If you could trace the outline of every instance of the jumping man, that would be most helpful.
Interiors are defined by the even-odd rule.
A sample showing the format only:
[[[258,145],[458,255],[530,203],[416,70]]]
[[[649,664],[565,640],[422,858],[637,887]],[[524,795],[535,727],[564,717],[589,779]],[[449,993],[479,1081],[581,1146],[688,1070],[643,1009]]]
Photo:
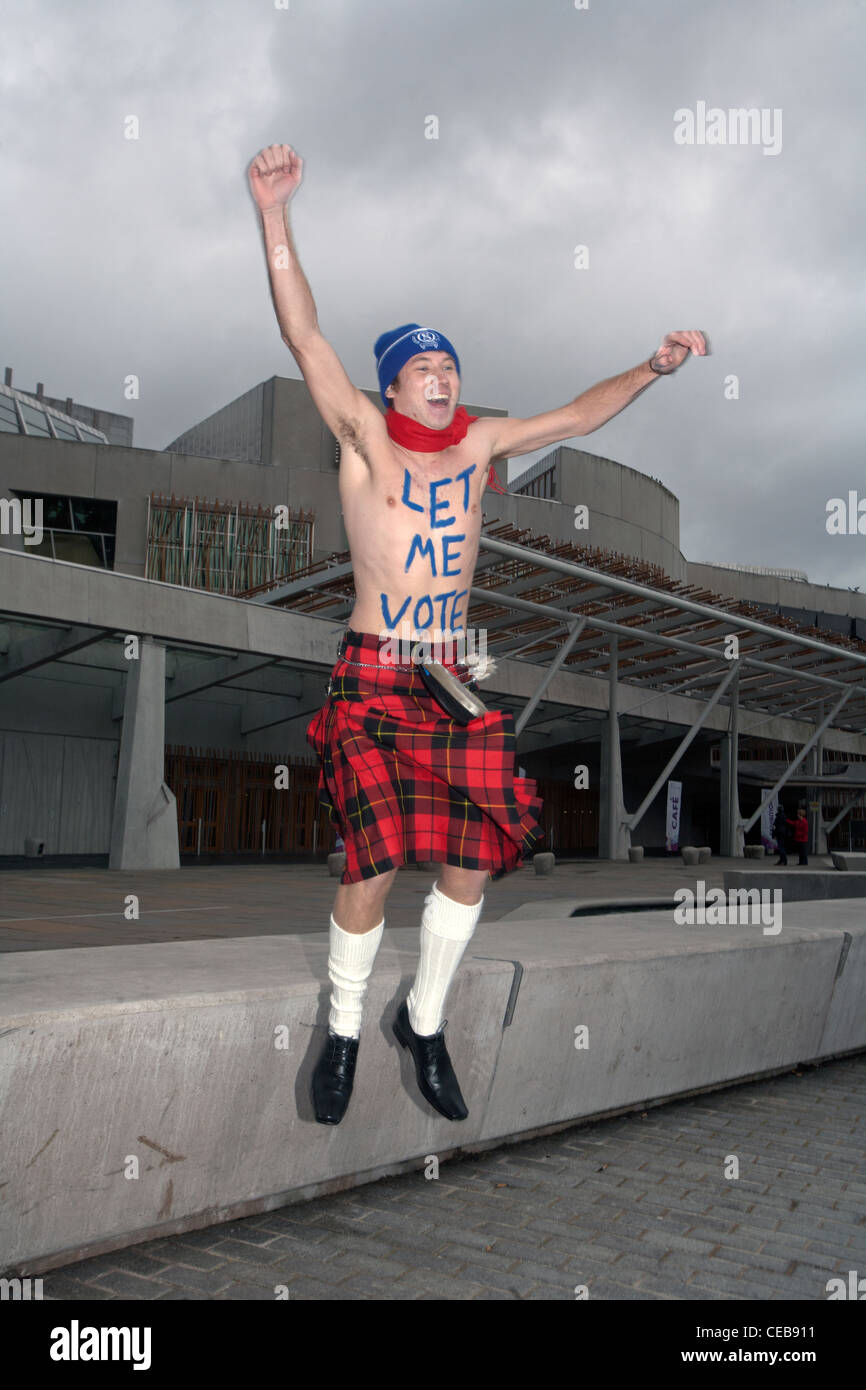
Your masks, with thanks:
[[[484,882],[515,869],[540,836],[535,782],[515,775],[514,716],[490,709],[465,723],[449,715],[425,686],[416,663],[394,660],[395,636],[428,631],[462,632],[479,546],[482,498],[494,463],[597,430],[660,376],[678,369],[689,353],[705,355],[706,341],[698,330],[668,333],[649,361],[594,386],[563,407],[528,419],[470,417],[459,405],[460,361],[453,344],[437,329],[411,322],[381,334],[373,349],[385,415],[348,378],[334,350],[320,332],[314,301],[293,244],[286,205],[301,184],[303,161],[287,144],[262,149],[249,166],[249,184],[261,216],[272,295],[283,340],[295,358],[320,415],[340,444],[339,491],[354,573],[355,601],[324,703],[306,733],[321,759],[320,793],[345,844],[347,862],[330,919],[328,975],[333,985],[327,1041],[313,1074],[313,1101],[318,1122],[339,1124],[352,1094],[364,994],[384,929],[384,905],[400,864],[432,861],[439,869],[422,914],[419,967],[412,989],[398,1011],[393,1032],[412,1053],[420,1091],[440,1114],[457,1121],[468,1114],[445,1044],[443,1014],[446,995],[482,911]],[[470,690],[477,687],[468,662],[442,662]]]

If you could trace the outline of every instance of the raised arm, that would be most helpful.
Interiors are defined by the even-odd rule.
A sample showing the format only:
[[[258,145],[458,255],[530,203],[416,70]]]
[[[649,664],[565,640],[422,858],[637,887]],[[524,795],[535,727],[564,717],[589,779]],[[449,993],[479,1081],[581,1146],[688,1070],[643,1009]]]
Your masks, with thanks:
[[[380,413],[370,399],[351,383],[335,351],[321,333],[311,289],[298,260],[289,223],[288,203],[301,183],[304,161],[287,145],[273,145],[258,152],[249,166],[249,185],[260,213],[272,296],[281,335],[297,363],[316,406],[328,427],[342,443],[352,444],[364,456],[363,440],[370,430],[386,430]]]
[[[525,419],[490,417],[478,421],[473,429],[486,431],[491,437],[491,459],[519,456],[570,438],[593,432],[626,407],[660,375],[668,375],[679,367],[691,351],[696,355],[706,355],[706,341],[698,330],[680,330],[666,335],[658,349],[649,360],[617,376],[601,381],[559,409]]]

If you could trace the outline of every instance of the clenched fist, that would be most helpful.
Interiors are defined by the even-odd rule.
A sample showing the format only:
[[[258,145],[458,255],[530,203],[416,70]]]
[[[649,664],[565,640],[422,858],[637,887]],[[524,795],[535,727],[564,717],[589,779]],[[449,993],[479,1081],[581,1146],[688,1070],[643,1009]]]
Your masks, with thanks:
[[[275,144],[261,150],[253,159],[248,170],[250,187],[256,204],[262,212],[285,205],[294,194],[302,179],[303,161],[288,145]]]
[[[668,374],[674,371],[680,366],[691,351],[696,355],[706,355],[707,349],[703,334],[696,330],[678,330],[666,335],[650,360],[651,368],[661,374]]]

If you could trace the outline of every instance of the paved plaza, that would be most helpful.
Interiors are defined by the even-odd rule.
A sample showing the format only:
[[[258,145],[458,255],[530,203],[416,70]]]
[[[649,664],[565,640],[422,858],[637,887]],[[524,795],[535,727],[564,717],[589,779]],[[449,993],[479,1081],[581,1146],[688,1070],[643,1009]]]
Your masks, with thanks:
[[[640,1111],[442,1163],[437,1179],[420,1170],[263,1214],[85,1260],[44,1275],[45,1297],[70,1300],[481,1299],[574,1300],[583,1285],[590,1300],[827,1300],[827,1280],[866,1272],[866,1056],[860,1055]],[[724,1177],[730,1154],[739,1159],[739,1178]]]
[[[169,941],[328,931],[329,917],[338,884],[323,865],[244,863],[170,870],[110,871],[101,868],[10,870],[0,875],[0,951],[139,944]],[[678,888],[692,888],[702,879],[708,888],[723,885],[724,869],[743,869],[744,859],[716,858],[695,868],[685,868],[679,856],[657,857],[635,864],[587,859],[559,862],[550,877],[537,876],[530,862],[495,882],[488,881],[480,923],[495,921],[525,903],[556,899],[643,901],[673,896]],[[420,926],[423,901],[436,875],[409,866],[399,872],[385,906],[385,929]],[[138,920],[125,918],[125,897],[133,893],[140,899]],[[810,866],[833,869],[830,856],[810,856]],[[769,868],[774,857],[760,862]],[[787,870],[796,877],[796,865]]]
[[[561,1299],[638,1300],[826,1300],[828,1280],[866,1269],[866,1053],[650,1107],[441,1162],[437,1178],[420,1154],[417,1170],[265,1213],[70,1263],[43,1276],[46,1298],[80,1300]],[[0,949],[6,952],[325,931],[337,883],[322,866],[244,864],[116,874],[99,869],[22,870],[4,873]],[[725,867],[743,867],[743,860],[716,859],[696,869],[660,857],[638,865],[581,860],[558,864],[552,877],[538,877],[529,865],[487,886],[482,922],[494,922],[523,905],[550,899],[648,901],[669,898],[683,885],[720,885]],[[416,926],[434,874],[409,868],[398,875],[386,908],[386,929]],[[123,898],[133,892],[140,900],[139,918],[126,921]]]

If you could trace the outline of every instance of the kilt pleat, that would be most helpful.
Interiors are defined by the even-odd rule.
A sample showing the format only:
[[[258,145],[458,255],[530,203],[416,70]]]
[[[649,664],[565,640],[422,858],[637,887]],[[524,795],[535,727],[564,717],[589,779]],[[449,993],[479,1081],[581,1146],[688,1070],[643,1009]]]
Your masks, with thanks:
[[[429,861],[488,871],[495,879],[516,868],[543,834],[538,819],[542,804],[533,779],[516,777],[514,719],[509,711],[493,710],[465,725],[449,717],[427,691],[418,672],[378,663],[379,636],[348,630],[332,673],[328,699],[309,724],[305,736],[320,758],[319,797],[344,841],[347,860],[341,882],[350,883],[372,877],[405,863]],[[465,666],[451,663],[450,668],[463,680],[469,673]]]

